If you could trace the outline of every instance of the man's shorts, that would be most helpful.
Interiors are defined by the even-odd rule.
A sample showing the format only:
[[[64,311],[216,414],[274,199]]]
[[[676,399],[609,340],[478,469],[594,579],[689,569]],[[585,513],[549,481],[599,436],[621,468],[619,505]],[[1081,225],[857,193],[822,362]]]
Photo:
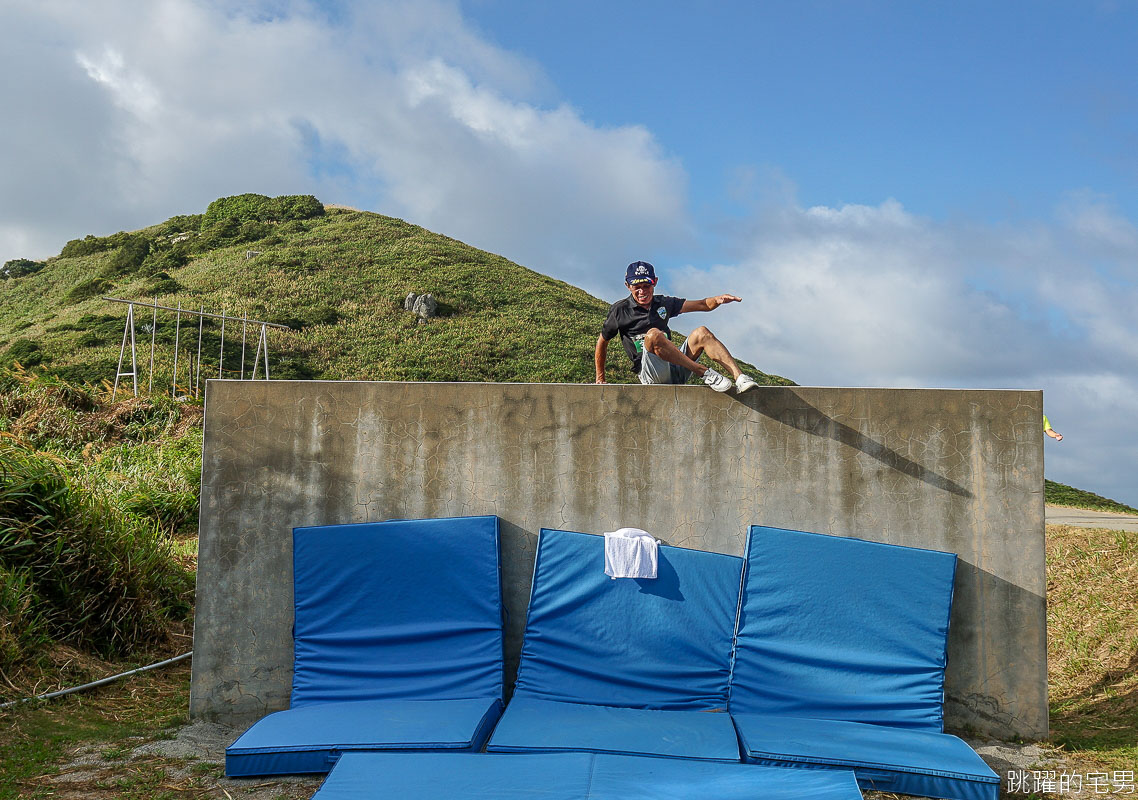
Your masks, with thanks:
[[[688,369],[671,363],[650,352],[644,351],[641,356],[642,362],[640,371],[638,376],[642,384],[685,384],[692,373]],[[680,347],[682,352],[690,357],[687,340]]]

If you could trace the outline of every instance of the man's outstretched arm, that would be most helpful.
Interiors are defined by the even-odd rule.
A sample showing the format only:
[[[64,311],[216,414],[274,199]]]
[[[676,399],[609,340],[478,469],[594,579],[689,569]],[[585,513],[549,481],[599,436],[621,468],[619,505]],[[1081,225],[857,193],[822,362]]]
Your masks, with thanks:
[[[598,337],[595,349],[595,383],[600,384],[606,383],[605,376],[605,370],[607,359],[607,347],[608,341],[602,336]]]
[[[741,298],[737,296],[729,294],[723,294],[718,296],[710,297],[699,300],[685,300],[680,312],[683,313],[694,311],[711,311],[726,303],[737,302],[741,302]]]

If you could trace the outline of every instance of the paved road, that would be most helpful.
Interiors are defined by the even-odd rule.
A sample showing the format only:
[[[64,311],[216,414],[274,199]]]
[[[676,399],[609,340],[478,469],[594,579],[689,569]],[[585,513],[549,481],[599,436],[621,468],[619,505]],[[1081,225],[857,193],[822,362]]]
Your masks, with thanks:
[[[1138,531],[1138,515],[1123,514],[1111,512],[1103,512],[1059,507],[1047,505],[1045,509],[1046,524],[1057,524],[1093,528],[1102,528],[1115,530]]]

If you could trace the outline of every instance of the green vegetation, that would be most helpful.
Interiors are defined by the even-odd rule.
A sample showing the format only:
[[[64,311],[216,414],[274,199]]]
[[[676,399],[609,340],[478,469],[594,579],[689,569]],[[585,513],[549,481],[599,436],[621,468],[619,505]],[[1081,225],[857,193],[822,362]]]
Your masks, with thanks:
[[[1045,480],[1045,502],[1052,505],[1092,510],[1138,514],[1138,509],[1101,496],[1093,493],[1052,481]]]
[[[1048,661],[1052,740],[1086,756],[1104,769],[1134,770],[1138,764],[1138,533],[1057,526],[1048,526],[1047,551],[1048,575]]]
[[[323,207],[311,196],[271,198],[249,194],[215,200],[203,215],[179,216],[140,231],[72,240],[40,270],[17,281],[0,282],[0,356],[10,363],[12,342],[18,337],[38,344],[42,367],[70,380],[95,382],[113,378],[125,312],[100,299],[108,295],[217,311],[287,324],[293,330],[269,332],[272,377],[293,378],[448,381],[593,382],[592,348],[608,304],[576,288],[423,228],[376,214]],[[170,312],[158,316],[156,385],[170,387],[174,320]],[[432,293],[440,305],[440,316],[422,324],[402,307],[407,293]],[[212,320],[205,325],[203,372],[217,375],[220,348],[219,325]],[[621,347],[610,348],[609,381],[634,381]],[[240,362],[232,326],[227,331],[223,375],[236,377]],[[140,325],[150,321],[143,310],[136,310],[140,351],[147,337]],[[762,383],[791,383],[748,366]],[[119,320],[117,333],[101,322],[107,316]],[[188,344],[178,363],[187,364]]]
[[[52,457],[29,450],[9,439],[0,444],[0,568],[10,576],[3,605],[6,617],[12,611],[12,621],[5,620],[3,630],[12,629],[20,640],[4,641],[12,636],[0,637],[0,649],[14,658],[0,667],[11,668],[22,654],[18,646],[30,643],[19,627],[28,623],[36,642],[45,631],[54,639],[106,655],[123,655],[139,644],[155,642],[165,634],[170,618],[189,611],[192,580],[172,559],[168,543],[145,521],[124,515],[73,479]]]
[[[61,788],[50,780],[76,746],[83,746],[107,760],[140,744],[136,737],[154,738],[167,728],[185,722],[188,703],[189,664],[179,664],[163,672],[146,673],[107,688],[53,703],[0,712],[0,800],[59,796]],[[108,770],[86,770],[87,781],[67,783],[68,797],[159,799],[202,796],[199,781],[182,781],[183,786],[173,786],[166,770],[146,759],[127,768],[121,763]],[[88,664],[89,668],[106,669],[106,665]]]
[[[200,476],[200,408],[185,409],[167,399],[133,399],[111,405],[94,389],[77,387],[59,379],[11,371],[0,374],[0,673],[21,667],[40,657],[49,642],[63,642],[103,656],[121,656],[162,639],[171,623],[190,614],[193,576],[176,560],[169,536],[192,524],[196,517]]]
[[[14,279],[28,275],[33,274],[43,268],[44,263],[25,259],[14,259],[5,263],[0,270],[0,280]]]

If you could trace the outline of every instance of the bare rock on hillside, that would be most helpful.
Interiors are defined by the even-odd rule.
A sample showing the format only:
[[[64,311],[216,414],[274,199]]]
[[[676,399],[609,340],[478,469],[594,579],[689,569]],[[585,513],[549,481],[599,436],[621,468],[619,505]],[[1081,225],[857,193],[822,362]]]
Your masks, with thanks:
[[[431,294],[418,295],[412,292],[407,295],[404,302],[404,306],[405,310],[410,311],[418,317],[421,322],[437,316],[438,314],[438,304]]]

